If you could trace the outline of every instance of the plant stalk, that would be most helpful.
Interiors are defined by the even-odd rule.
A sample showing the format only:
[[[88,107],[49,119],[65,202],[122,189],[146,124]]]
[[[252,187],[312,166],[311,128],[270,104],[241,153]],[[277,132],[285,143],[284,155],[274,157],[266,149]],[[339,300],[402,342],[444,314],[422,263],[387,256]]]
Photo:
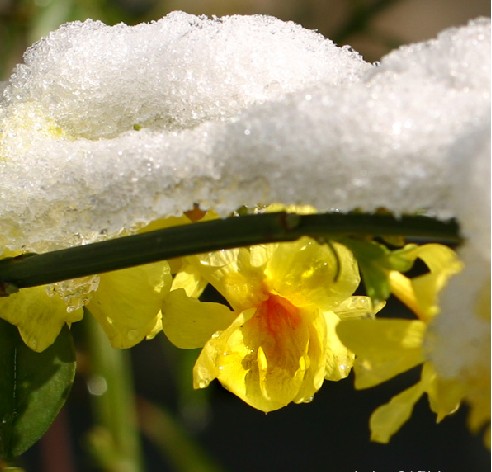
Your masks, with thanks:
[[[88,352],[90,359],[90,376],[88,380],[89,391],[92,396],[96,427],[89,435],[89,440],[91,451],[99,465],[107,472],[143,472],[139,434],[136,416],[136,408],[129,350],[113,349],[103,330],[89,312],[85,309],[84,321],[87,327],[88,339]]]
[[[389,214],[337,213],[300,214],[281,212],[272,212],[213,220],[168,228],[40,254],[29,254],[0,261],[0,288],[7,294],[11,290],[58,282],[69,279],[116,270],[177,257],[258,244],[296,240],[303,236],[309,236],[321,242],[342,237],[381,237],[396,236],[455,244],[461,242],[458,226],[454,220],[444,221],[422,216],[405,216],[397,217]]]

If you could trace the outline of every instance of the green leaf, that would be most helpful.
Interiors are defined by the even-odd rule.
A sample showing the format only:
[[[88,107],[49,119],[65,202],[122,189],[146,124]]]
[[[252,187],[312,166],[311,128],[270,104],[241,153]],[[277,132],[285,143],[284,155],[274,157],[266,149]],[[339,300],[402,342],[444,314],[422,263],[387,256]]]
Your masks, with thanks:
[[[66,400],[73,382],[75,371],[75,352],[71,335],[67,327],[63,329],[54,344],[41,353],[37,353],[31,350],[23,343],[16,327],[0,319],[0,457],[9,460],[22,454],[46,432]]]
[[[396,270],[402,273],[404,273],[411,269],[415,261],[415,256],[408,255],[414,251],[417,246],[413,244],[407,244],[402,248],[389,251],[387,255],[387,267],[392,270]]]
[[[405,272],[411,268],[413,262],[405,258],[405,253],[409,250],[410,246],[392,251],[383,245],[371,240],[363,240],[348,238],[339,241],[351,250],[358,263],[359,267],[366,290],[368,296],[377,301],[385,301],[390,295],[389,271],[396,270],[400,272]]]

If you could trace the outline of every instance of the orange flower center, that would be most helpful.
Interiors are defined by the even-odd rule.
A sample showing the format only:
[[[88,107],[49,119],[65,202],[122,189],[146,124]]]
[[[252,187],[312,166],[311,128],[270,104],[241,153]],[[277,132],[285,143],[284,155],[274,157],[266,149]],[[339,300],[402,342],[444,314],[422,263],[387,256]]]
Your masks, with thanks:
[[[264,327],[270,335],[275,336],[287,329],[295,329],[301,321],[300,310],[286,299],[277,295],[269,294],[267,299],[262,302],[257,311],[257,314],[261,320]]]

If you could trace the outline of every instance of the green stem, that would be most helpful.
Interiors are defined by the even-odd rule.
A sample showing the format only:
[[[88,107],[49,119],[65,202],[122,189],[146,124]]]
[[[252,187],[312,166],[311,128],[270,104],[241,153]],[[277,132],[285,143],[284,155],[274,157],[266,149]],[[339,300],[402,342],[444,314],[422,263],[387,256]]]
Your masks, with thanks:
[[[10,284],[17,288],[30,287],[129,267],[147,263],[216,250],[266,243],[296,240],[303,236],[309,236],[321,241],[349,236],[376,237],[400,236],[453,243],[460,243],[458,227],[455,221],[443,221],[421,216],[408,216],[396,217],[389,214],[337,213],[326,213],[302,215],[282,212],[275,212],[227,218],[174,227],[46,253],[39,255],[28,255],[0,261],[0,287],[8,293]]]
[[[3,462],[0,462],[0,472],[24,472],[24,469],[20,467],[14,466],[10,466]]]
[[[170,414],[161,407],[158,407],[143,399],[140,399],[138,406],[142,431],[148,438],[159,450],[165,459],[173,465],[173,470],[181,472],[222,472],[223,470],[203,448],[193,440],[182,425]]]
[[[143,471],[141,456],[139,435],[137,426],[136,409],[130,361],[129,351],[112,348],[103,330],[90,314],[86,311],[84,319],[88,327],[88,349],[90,357],[90,364],[91,376],[89,380],[89,390],[92,394],[95,418],[97,426],[90,436],[90,442],[95,458],[105,471],[116,472],[139,472]]]

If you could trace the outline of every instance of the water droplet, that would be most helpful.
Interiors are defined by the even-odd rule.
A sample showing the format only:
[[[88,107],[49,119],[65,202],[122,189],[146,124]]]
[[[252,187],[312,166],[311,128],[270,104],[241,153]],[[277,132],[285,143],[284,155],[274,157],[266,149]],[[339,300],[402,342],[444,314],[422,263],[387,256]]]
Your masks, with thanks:
[[[203,380],[199,380],[197,384],[198,386],[198,388],[205,388],[207,387],[209,383],[207,381]]]
[[[99,276],[89,276],[83,278],[67,280],[62,282],[48,285],[46,289],[49,296],[57,295],[64,301],[67,306],[67,312],[71,313],[83,307],[89,300],[92,292],[93,292],[98,288],[99,282]]]
[[[339,366],[339,370],[343,373],[345,374],[346,373],[350,370],[349,369],[348,365],[344,364],[340,364]]]
[[[87,387],[90,394],[96,396],[101,396],[107,392],[107,382],[105,378],[101,376],[95,375],[90,377],[87,383]]]
[[[312,396],[307,396],[309,397],[305,397],[299,400],[297,403],[308,403],[312,401],[314,397]]]

